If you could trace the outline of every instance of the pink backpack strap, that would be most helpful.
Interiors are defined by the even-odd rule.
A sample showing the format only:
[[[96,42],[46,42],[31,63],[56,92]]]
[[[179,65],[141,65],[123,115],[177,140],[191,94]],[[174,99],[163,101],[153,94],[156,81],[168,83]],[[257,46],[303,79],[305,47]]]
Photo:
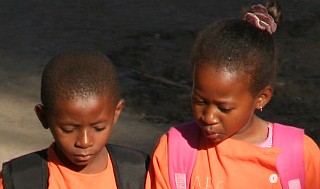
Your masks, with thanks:
[[[188,122],[190,123],[185,123],[171,128],[168,133],[168,152],[169,174],[170,183],[172,189],[185,189],[189,188],[192,171],[195,163],[198,144],[199,127],[193,122]]]
[[[285,126],[280,124],[274,123],[273,142],[273,146],[281,148],[281,151],[277,159],[276,164],[277,169],[279,173],[282,186],[285,189],[305,189],[305,173],[304,156],[303,143],[304,131],[305,130],[289,126]]]

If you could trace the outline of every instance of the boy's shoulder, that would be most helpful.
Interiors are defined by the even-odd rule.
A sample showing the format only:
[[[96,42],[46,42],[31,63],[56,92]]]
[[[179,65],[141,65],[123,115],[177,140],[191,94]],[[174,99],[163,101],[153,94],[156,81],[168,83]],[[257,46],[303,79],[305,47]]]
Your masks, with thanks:
[[[136,162],[140,160],[146,160],[150,159],[150,155],[142,151],[132,148],[114,144],[107,144],[106,146],[111,157],[111,160],[121,162],[119,161],[132,162]]]
[[[29,188],[26,186],[30,186],[30,188],[39,188],[43,189],[47,188],[48,184],[48,176],[47,153],[47,148],[42,150],[27,154],[11,160],[3,164],[2,168],[4,188],[8,189],[13,188]],[[144,181],[150,160],[150,156],[146,153],[138,150],[122,146],[113,144],[107,144],[106,147],[108,149],[114,169],[115,176],[118,188],[127,188],[126,186],[130,186],[129,188],[143,188],[144,186]]]
[[[3,181],[4,188],[8,189],[13,188],[28,188],[26,187],[32,183],[33,188],[47,188],[48,173],[47,162],[47,148],[42,150],[31,153],[18,157],[6,162],[2,165]]]
[[[113,144],[107,144],[106,146],[110,155],[113,166],[117,185],[119,189],[129,188],[133,189],[144,188],[144,183],[150,160],[150,156],[146,153],[135,149],[122,146]]]

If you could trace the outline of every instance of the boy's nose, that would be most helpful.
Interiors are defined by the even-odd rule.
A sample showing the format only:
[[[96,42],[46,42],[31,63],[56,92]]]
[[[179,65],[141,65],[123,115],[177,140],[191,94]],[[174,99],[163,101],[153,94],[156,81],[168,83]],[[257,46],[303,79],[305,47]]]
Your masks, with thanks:
[[[217,112],[217,108],[213,105],[209,105],[205,110],[202,115],[202,119],[204,123],[205,122],[208,125],[213,125],[218,123]]]
[[[93,140],[91,136],[90,131],[87,129],[84,129],[80,130],[78,138],[76,142],[76,146],[80,148],[84,148],[83,149],[91,147],[93,144]]]

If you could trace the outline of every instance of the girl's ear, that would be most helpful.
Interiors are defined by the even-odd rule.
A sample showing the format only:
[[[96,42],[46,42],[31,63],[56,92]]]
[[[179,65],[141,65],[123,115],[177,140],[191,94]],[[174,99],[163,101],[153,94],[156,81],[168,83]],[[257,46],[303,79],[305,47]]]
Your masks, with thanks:
[[[121,113],[123,108],[124,108],[125,102],[123,99],[120,99],[116,107],[114,116],[113,125],[116,124]]]
[[[262,89],[259,93],[259,94],[257,98],[256,109],[259,109],[261,112],[263,108],[268,104],[272,97],[273,92],[273,88],[270,86],[265,87],[263,90]]]
[[[41,104],[37,104],[34,109],[35,112],[38,118],[42,125],[45,129],[48,129],[49,127],[47,120],[47,116],[44,106]]]

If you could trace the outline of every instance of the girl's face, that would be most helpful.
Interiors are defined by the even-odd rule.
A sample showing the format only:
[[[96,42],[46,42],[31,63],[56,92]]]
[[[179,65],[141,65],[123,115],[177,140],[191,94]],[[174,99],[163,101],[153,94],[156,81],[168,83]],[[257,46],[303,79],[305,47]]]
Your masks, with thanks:
[[[110,135],[113,125],[116,123],[122,109],[124,102],[121,100],[116,106],[112,101],[105,97],[98,97],[92,96],[84,99],[78,98],[71,100],[57,100],[52,109],[48,112],[41,105],[37,105],[35,109],[42,124],[50,129],[55,140],[56,147],[55,150],[59,158],[65,166],[73,170],[85,173],[96,173],[105,169],[107,158],[107,152],[105,145]]]
[[[227,72],[208,65],[197,65],[194,70],[194,75],[192,95],[192,104],[194,116],[199,127],[201,128],[203,135],[215,144],[219,143],[228,138],[233,138],[244,141],[251,137],[256,133],[255,128],[258,118],[254,114],[255,109],[260,107],[261,98],[257,97],[253,97],[249,90],[248,84],[248,80],[237,76],[236,74]]]

